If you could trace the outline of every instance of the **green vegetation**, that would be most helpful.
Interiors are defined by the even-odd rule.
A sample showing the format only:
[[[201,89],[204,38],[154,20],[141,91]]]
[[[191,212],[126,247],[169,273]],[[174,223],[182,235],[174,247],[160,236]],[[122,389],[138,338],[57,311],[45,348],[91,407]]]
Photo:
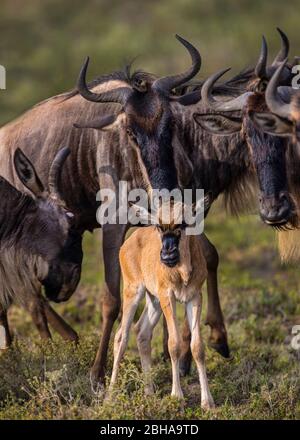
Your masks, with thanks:
[[[62,342],[56,335],[52,343],[42,344],[28,316],[18,308],[11,308],[10,320],[15,336],[13,348],[0,354],[0,419],[31,419],[144,418],[169,419],[182,418],[263,419],[286,418],[300,418],[300,354],[292,349],[290,343],[292,325],[300,323],[299,272],[298,267],[284,267],[279,263],[274,232],[253,216],[243,217],[239,220],[228,216],[219,205],[210,215],[207,225],[207,233],[220,252],[220,291],[233,356],[229,362],[207,348],[207,366],[211,389],[218,408],[209,414],[201,412],[199,387],[194,366],[191,376],[183,379],[183,387],[186,398],[185,405],[169,397],[171,386],[170,364],[162,362],[162,328],[158,325],[153,342],[155,396],[145,399],[143,392],[143,383],[134,335],[131,340],[119,378],[119,389],[112,404],[104,404],[101,390],[91,390],[89,374],[99,339],[100,309],[100,289],[103,278],[99,232],[85,237],[85,257],[82,281],[78,290],[70,302],[55,307],[80,334],[80,343],[78,347]],[[203,59],[202,77],[216,69],[232,65],[235,71],[255,62],[259,50],[261,33],[266,33],[272,54],[277,50],[280,41],[274,27],[279,26],[288,33],[292,46],[292,54],[296,54],[300,39],[298,31],[298,0],[291,0],[283,5],[282,0],[229,0],[225,1],[211,0],[129,0],[125,2],[92,0],[85,2],[77,0],[2,0],[1,5],[0,63],[7,67],[7,91],[1,91],[1,122],[8,121],[38,101],[73,87],[83,58],[88,54],[92,57],[90,77],[119,68],[137,55],[141,55],[135,65],[162,75],[187,66],[188,57],[172,36],[176,32],[191,40],[200,48]],[[112,352],[110,348],[108,374],[111,370]],[[205,339],[209,335],[204,327]]]

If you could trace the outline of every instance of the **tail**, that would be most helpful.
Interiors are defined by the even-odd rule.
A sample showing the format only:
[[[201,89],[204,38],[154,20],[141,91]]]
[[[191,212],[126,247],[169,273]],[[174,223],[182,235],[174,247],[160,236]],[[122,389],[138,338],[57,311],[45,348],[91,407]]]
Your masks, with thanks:
[[[295,230],[279,231],[277,232],[278,244],[279,251],[281,259],[281,261],[286,263],[289,262],[295,262],[300,261],[300,229],[293,229]]]

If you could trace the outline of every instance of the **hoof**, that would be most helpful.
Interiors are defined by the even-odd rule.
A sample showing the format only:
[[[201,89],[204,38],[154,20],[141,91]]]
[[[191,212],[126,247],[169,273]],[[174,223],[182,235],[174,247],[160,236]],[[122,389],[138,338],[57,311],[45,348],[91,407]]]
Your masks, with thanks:
[[[145,385],[144,392],[144,393],[146,396],[150,396],[154,395],[154,387],[152,382],[151,384],[149,384]]]
[[[92,370],[90,373],[90,381],[91,389],[93,393],[98,395],[100,394],[104,394],[105,390],[105,378],[99,377],[99,374],[98,374]]]
[[[213,400],[212,398],[207,400],[206,400],[202,402],[201,403],[201,408],[205,411],[209,411],[215,409],[215,405]]]
[[[184,400],[184,398],[182,390],[178,390],[174,391],[176,390],[173,391],[172,389],[171,396],[172,397],[179,400]]]
[[[209,341],[209,346],[217,352],[223,357],[227,359],[230,358],[230,351],[227,341],[221,343],[217,343]]]

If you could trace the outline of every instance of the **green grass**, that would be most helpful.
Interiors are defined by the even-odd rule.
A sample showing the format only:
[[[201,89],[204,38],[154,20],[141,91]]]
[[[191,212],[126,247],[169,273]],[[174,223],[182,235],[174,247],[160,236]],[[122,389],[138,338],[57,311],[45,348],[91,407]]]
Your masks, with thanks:
[[[200,392],[194,365],[191,375],[182,380],[185,399],[184,405],[169,396],[171,388],[171,375],[170,364],[162,362],[162,327],[160,322],[154,334],[153,345],[154,368],[152,372],[156,389],[155,396],[145,398],[143,380],[134,336],[133,334],[119,376],[118,388],[112,403],[103,403],[102,391],[92,389],[89,376],[99,337],[100,309],[100,289],[103,278],[100,247],[100,233],[85,236],[85,259],[82,281],[77,292],[69,303],[55,307],[80,334],[80,343],[78,347],[62,342],[56,335],[50,344],[42,344],[28,316],[18,308],[11,308],[10,319],[15,335],[14,347],[0,355],[0,419],[97,419],[101,418],[142,419],[191,419],[196,418],[211,419],[300,419],[300,353],[292,349],[290,343],[292,326],[300,321],[299,282],[298,267],[282,267],[277,255],[275,233],[253,216],[243,217],[239,220],[226,215],[219,206],[211,213],[205,230],[220,252],[220,293],[228,330],[232,359],[226,361],[213,351],[207,348],[207,367],[210,385],[217,407],[213,412],[205,413],[200,409]],[[111,371],[112,353],[110,348],[108,367],[108,376]],[[203,330],[206,340],[209,332],[204,326]]]

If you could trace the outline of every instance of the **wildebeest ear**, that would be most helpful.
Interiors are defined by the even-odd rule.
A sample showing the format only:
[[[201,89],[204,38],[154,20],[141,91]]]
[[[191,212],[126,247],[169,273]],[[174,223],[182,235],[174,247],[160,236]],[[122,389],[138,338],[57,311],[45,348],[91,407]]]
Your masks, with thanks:
[[[134,217],[139,220],[140,223],[145,224],[155,224],[157,220],[147,209],[130,201],[128,202],[129,208],[129,217],[132,223],[133,217]],[[137,223],[133,221],[133,225]]]
[[[194,213],[197,213],[200,208],[204,209],[204,212],[206,212],[210,207],[213,202],[213,196],[211,191],[208,191],[204,198],[200,199],[192,205],[192,206]]]
[[[117,128],[122,122],[124,118],[125,114],[123,112],[118,115],[107,115],[101,118],[96,118],[90,121],[81,123],[75,123],[73,124],[75,128],[89,128],[108,131],[108,130],[112,130]]]
[[[269,134],[279,136],[288,136],[292,135],[293,131],[293,123],[286,119],[280,117],[272,113],[266,112],[252,112],[248,114],[250,118],[254,123],[259,128],[263,131]]]
[[[44,186],[39,178],[33,165],[23,152],[19,148],[15,151],[14,158],[14,166],[18,176],[21,181],[35,196],[39,197],[43,195],[44,191]]]
[[[241,131],[242,121],[239,117],[231,117],[226,115],[220,114],[213,114],[207,113],[203,114],[197,113],[194,116],[194,120],[205,130],[213,134],[220,135],[230,135],[237,132]]]
[[[201,100],[201,90],[195,90],[197,91],[190,92],[178,97],[175,97],[173,100],[180,103],[180,104],[184,106],[188,106],[196,104]]]

